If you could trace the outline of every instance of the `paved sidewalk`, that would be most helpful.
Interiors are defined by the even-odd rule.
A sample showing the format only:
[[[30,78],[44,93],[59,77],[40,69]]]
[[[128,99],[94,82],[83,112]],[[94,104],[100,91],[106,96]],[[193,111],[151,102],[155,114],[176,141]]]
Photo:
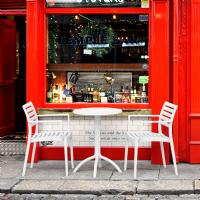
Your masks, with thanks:
[[[178,164],[178,169],[179,175],[175,177],[174,172],[173,165],[168,165],[166,169],[158,165],[151,165],[151,163],[147,161],[139,161],[138,166],[138,179],[133,181],[133,161],[128,161],[128,171],[119,174],[109,163],[102,161],[102,168],[98,169],[96,179],[92,179],[93,171],[93,161],[89,162],[82,166],[77,173],[73,173],[70,168],[69,177],[65,177],[64,161],[41,161],[37,164],[35,164],[33,169],[27,168],[26,176],[22,179],[21,175],[24,156],[0,156],[0,193],[9,193],[9,195],[14,196],[18,199],[17,194],[21,197],[25,194],[32,194],[32,193],[40,195],[44,194],[48,194],[54,199],[53,195],[71,194],[70,195],[86,196],[82,199],[94,199],[96,198],[109,199],[108,196],[111,195],[110,199],[126,199],[132,197],[128,199],[144,199],[147,197],[151,199],[157,199],[150,195],[171,195],[163,199],[171,199],[174,194],[177,199],[182,195],[184,199],[200,199],[200,165],[183,164]],[[123,161],[116,161],[122,170],[123,168]],[[44,195],[39,198],[40,196],[36,199],[43,199]],[[187,194],[190,197],[183,196]],[[79,162],[75,162],[76,166]],[[106,196],[108,198],[102,198]]]

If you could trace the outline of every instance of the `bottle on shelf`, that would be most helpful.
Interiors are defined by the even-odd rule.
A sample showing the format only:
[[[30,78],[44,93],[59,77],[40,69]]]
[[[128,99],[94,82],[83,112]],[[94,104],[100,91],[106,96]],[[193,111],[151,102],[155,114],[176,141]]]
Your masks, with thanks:
[[[59,103],[60,97],[59,88],[57,83],[53,89],[53,102],[55,103]]]
[[[62,85],[60,83],[59,88],[59,102],[62,103],[62,96],[64,89]]]
[[[62,96],[62,101],[63,103],[66,102],[66,96],[68,92],[67,86],[65,84],[63,89]]]
[[[135,101],[136,103],[135,98],[138,96],[137,91],[135,84],[132,90],[131,88],[131,103],[135,103]]]
[[[99,95],[100,97],[100,102],[103,103],[107,103],[108,101],[106,92],[103,87],[104,86],[101,86]]]
[[[47,92],[47,101],[48,103],[52,103],[53,101],[53,96],[52,85],[51,83]]]
[[[147,96],[146,93],[145,84],[143,84],[142,89],[141,95],[142,97],[146,97]]]
[[[123,93],[122,102],[125,103],[130,103],[130,95],[128,86],[126,86]]]
[[[100,102],[100,96],[99,91],[96,87],[96,89],[94,89],[93,96],[93,102]]]
[[[68,103],[72,103],[73,101],[72,93],[72,89],[68,87],[70,86],[67,84],[66,85],[65,91],[66,99],[67,104]]]
[[[141,102],[144,103],[148,103],[148,98],[145,86],[145,84],[143,84],[141,96]]]

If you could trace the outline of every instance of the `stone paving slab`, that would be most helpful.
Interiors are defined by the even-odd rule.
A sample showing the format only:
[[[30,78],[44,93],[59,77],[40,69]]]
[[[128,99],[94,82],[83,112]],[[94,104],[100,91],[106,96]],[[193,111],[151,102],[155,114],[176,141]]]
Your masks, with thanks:
[[[5,163],[1,166],[0,171],[0,177],[3,178],[16,178],[20,177],[22,172],[23,163],[22,161],[8,160],[10,161],[5,161]]]
[[[137,189],[137,193],[148,194],[190,194],[194,193],[194,189],[193,184],[194,184],[192,180],[159,180],[157,181],[139,181]]]
[[[10,192],[12,187],[20,181],[17,179],[0,179],[0,192]]]
[[[136,188],[137,182],[133,181],[101,181],[103,180],[95,181],[88,181],[79,180],[75,181],[65,181],[64,185],[61,186],[60,190],[61,190],[67,193],[76,193],[95,194],[99,195],[106,194],[133,194],[136,192]]]
[[[16,185],[12,188],[12,192],[17,193],[22,193],[20,194],[27,193],[39,193],[43,194],[45,193],[49,194],[54,193],[54,194],[60,192],[58,193],[62,193],[64,192],[60,191],[61,186],[63,185],[65,181],[63,180],[22,180],[21,182]]]
[[[12,192],[17,193],[43,193],[52,194],[58,193],[62,194],[66,193],[73,194],[95,194],[99,195],[106,194],[134,194],[136,191],[137,182],[133,181],[104,181],[100,180],[96,181],[72,180],[22,180],[21,182],[13,187]]]
[[[137,174],[137,180],[158,180],[159,172],[159,170],[143,169],[139,169],[139,170]],[[111,180],[134,180],[133,169],[126,169],[128,170],[121,172],[123,173],[113,172],[113,174],[111,177]]]
[[[89,162],[82,166],[81,167],[76,173],[73,173],[73,171],[71,168],[71,164],[69,161],[69,176],[65,177],[65,170],[64,161],[41,161],[41,162],[34,164],[33,168],[31,170],[30,168],[30,164],[27,165],[26,176],[24,177],[19,176],[20,179],[56,179],[62,179],[87,180],[93,180],[93,174],[94,162]],[[102,167],[97,169],[97,175],[96,180],[98,179],[105,180],[109,180],[113,173],[113,169],[107,169],[107,165],[105,165],[105,162],[102,162]],[[75,161],[75,167],[79,162],[80,161]]]
[[[196,194],[200,194],[200,180],[195,180],[194,183],[194,189]]]
[[[198,164],[190,164],[182,163],[177,165],[178,171],[178,176],[176,176],[174,172],[174,168],[172,164],[167,166],[166,168],[160,168],[160,172],[159,179],[190,179],[188,180],[195,179],[200,179],[200,165]]]
[[[11,193],[6,194],[0,193],[0,199],[3,200],[196,200],[200,199],[200,195],[193,195],[193,194],[185,196],[179,195],[132,195],[103,195],[99,196],[95,195],[86,195],[62,194],[64,195],[58,194],[51,194],[53,195],[45,194],[9,194]]]

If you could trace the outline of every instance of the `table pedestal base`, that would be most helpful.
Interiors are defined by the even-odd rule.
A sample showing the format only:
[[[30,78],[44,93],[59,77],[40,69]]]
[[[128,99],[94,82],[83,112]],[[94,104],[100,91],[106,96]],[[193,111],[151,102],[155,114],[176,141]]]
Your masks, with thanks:
[[[87,162],[91,160],[95,159],[94,166],[93,178],[96,178],[97,171],[98,161],[100,165],[101,161],[100,159],[102,159],[108,162],[114,166],[117,170],[118,172],[122,173],[121,169],[110,159],[104,156],[100,155],[95,155],[95,154],[92,156],[87,158],[79,163],[76,167],[73,172],[77,172],[80,167]]]
[[[100,136],[101,124],[100,125],[101,117],[99,116],[95,116],[95,152],[93,156],[89,157],[84,160],[80,162],[74,170],[75,173],[84,163],[85,163],[90,160],[95,159],[94,166],[94,168],[93,177],[96,178],[98,162],[99,162],[99,166],[101,166],[101,159],[102,159],[108,162],[114,166],[118,171],[119,172],[121,173],[122,172],[120,168],[110,159],[106,157],[101,155],[100,140],[101,140]]]

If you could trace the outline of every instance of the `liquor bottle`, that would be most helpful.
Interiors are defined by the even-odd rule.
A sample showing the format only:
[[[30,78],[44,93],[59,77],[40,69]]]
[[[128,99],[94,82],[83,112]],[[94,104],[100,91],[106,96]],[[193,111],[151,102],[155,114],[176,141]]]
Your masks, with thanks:
[[[146,91],[145,84],[143,84],[141,96],[141,102],[143,103],[147,103],[148,101],[147,92]]]
[[[137,91],[136,86],[134,86],[133,93],[135,95],[137,95]]]
[[[136,86],[135,85],[131,91],[131,103],[135,103],[135,99],[138,95],[137,94]]]
[[[99,102],[100,100],[100,95],[98,89],[96,88],[93,93],[93,102]]]
[[[62,103],[62,96],[64,89],[64,88],[60,83],[59,88],[59,102]]]
[[[53,96],[52,85],[50,85],[48,90],[47,93],[47,101],[48,103],[52,103],[53,101]]]
[[[66,102],[66,96],[68,92],[68,90],[65,84],[63,89],[62,96],[62,101],[63,103]]]
[[[106,93],[103,87],[102,88],[101,86],[99,95],[100,97],[100,102],[105,103],[107,103],[108,102]]]
[[[72,91],[71,87],[70,89],[69,87],[66,83],[66,102],[70,103],[73,102]]]
[[[130,103],[130,98],[128,85],[124,90],[122,100],[123,103]]]
[[[59,96],[60,94],[59,93],[59,89],[58,85],[55,85],[54,89],[53,90],[53,102],[55,103],[59,103],[59,98],[60,100]]]
[[[143,84],[142,89],[141,95],[142,97],[146,97],[146,93],[145,84]]]

